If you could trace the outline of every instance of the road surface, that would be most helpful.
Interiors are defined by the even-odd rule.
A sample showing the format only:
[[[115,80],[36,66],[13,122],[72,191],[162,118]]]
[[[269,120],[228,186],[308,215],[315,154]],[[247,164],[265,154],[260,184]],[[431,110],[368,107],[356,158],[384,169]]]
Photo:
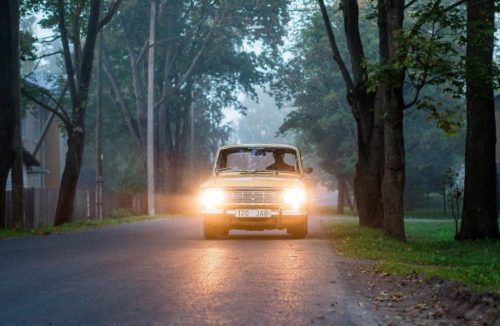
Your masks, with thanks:
[[[310,234],[306,239],[295,240],[278,231],[261,233],[232,231],[229,239],[203,241],[201,220],[192,218],[158,220],[64,234],[0,240],[0,324],[5,325],[370,325],[374,323],[370,313],[362,309],[337,269],[331,245],[324,235],[321,218],[310,218]]]

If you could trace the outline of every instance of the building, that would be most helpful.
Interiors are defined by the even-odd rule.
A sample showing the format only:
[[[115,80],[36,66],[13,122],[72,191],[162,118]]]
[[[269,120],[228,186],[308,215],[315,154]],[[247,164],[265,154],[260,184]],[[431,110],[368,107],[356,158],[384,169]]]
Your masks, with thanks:
[[[65,137],[61,131],[58,119],[52,114],[39,106],[33,106],[27,109],[21,120],[21,133],[23,145],[26,151],[33,155],[40,164],[37,166],[26,166],[26,171],[27,179],[25,183],[27,187],[40,188],[45,188],[57,190],[59,187],[63,170],[66,150],[66,142]]]

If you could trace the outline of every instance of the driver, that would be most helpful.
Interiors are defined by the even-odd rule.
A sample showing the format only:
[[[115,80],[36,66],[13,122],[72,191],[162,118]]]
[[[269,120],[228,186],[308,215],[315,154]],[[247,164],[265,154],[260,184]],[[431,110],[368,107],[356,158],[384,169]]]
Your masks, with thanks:
[[[276,151],[272,153],[275,161],[274,163],[266,167],[266,170],[285,171],[295,172],[295,168],[292,166],[284,162],[284,157],[285,153],[282,151]]]

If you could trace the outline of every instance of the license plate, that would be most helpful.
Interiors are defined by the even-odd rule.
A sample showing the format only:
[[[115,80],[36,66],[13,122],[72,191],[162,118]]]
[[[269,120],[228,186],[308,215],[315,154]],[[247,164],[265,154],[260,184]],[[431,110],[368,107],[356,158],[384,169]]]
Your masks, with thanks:
[[[235,217],[240,218],[266,218],[271,217],[271,210],[267,209],[248,209],[244,210],[235,210]]]

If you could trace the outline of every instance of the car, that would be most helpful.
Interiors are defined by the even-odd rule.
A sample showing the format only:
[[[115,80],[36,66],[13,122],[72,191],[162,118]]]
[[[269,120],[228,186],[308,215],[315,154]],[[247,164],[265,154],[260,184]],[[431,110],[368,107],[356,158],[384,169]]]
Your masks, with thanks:
[[[219,148],[211,177],[201,185],[200,194],[201,213],[203,218],[204,233],[205,239],[213,239],[228,236],[230,229],[253,230],[283,229],[296,238],[303,238],[307,235],[309,210],[308,175],[312,172],[312,168],[305,168],[300,150],[296,147],[288,145],[268,144],[227,145]]]

